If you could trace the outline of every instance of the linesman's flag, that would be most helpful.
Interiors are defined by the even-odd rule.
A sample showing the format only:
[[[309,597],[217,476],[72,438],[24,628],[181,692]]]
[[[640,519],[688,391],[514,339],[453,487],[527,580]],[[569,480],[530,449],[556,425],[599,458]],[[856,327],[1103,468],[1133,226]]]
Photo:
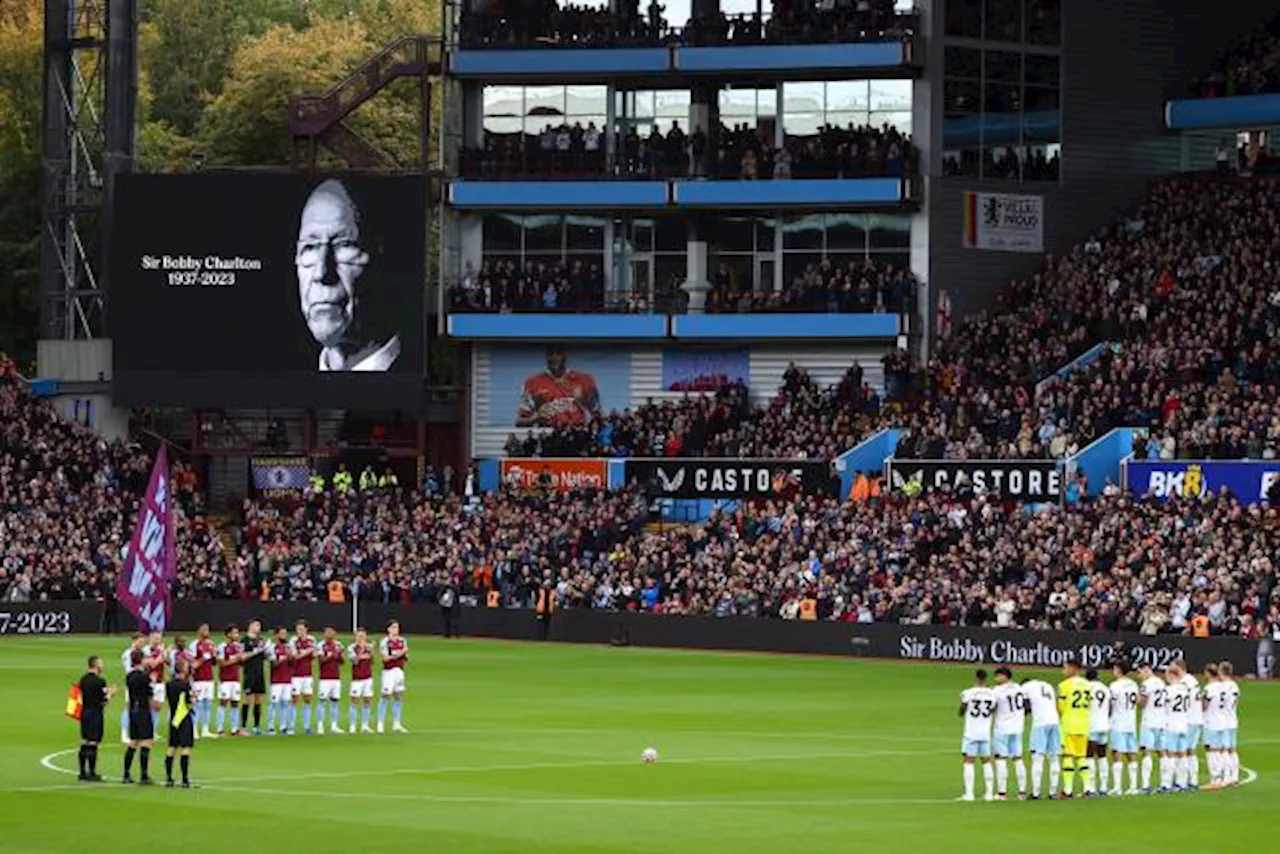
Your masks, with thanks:
[[[186,693],[184,692],[179,695],[178,702],[172,720],[172,726],[179,726],[185,721],[190,712],[190,708],[187,702]]]
[[[72,684],[70,687],[65,707],[65,715],[78,721],[82,719],[83,705],[82,693],[78,684]]]

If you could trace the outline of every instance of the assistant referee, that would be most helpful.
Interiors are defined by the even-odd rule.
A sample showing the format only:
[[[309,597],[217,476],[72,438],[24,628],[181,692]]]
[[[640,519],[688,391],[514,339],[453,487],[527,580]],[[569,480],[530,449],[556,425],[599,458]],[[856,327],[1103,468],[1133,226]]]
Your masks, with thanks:
[[[115,689],[108,686],[102,676],[103,669],[101,657],[95,655],[88,658],[88,669],[78,683],[81,696],[80,734],[82,742],[79,752],[79,780],[87,782],[103,782],[103,778],[97,773],[98,748],[104,737],[105,715],[105,706],[115,693]]]
[[[191,788],[189,773],[191,752],[195,742],[195,727],[192,700],[192,687],[189,676],[189,662],[178,659],[175,669],[175,675],[165,686],[167,702],[170,714],[168,742],[165,761],[166,787],[174,788],[173,767],[175,754],[180,754],[180,765],[183,788]]]

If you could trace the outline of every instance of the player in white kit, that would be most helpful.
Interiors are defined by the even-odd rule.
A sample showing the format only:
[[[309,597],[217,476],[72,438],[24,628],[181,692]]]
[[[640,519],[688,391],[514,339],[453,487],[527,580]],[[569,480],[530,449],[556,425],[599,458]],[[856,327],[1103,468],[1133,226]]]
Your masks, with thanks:
[[[1141,725],[1139,733],[1139,748],[1141,769],[1141,788],[1143,792],[1150,793],[1155,759],[1164,749],[1166,708],[1168,696],[1168,686],[1157,676],[1148,664],[1139,668],[1140,682]]]
[[[1109,687],[1110,701],[1112,783],[1110,794],[1115,795],[1127,794],[1132,795],[1139,793],[1138,739],[1137,735],[1140,694],[1138,685],[1128,676],[1124,663],[1118,661],[1112,668],[1114,679]],[[1123,773],[1127,765],[1129,775],[1129,785],[1127,790],[1123,788]]]
[[[1089,668],[1084,675],[1090,685],[1090,719],[1088,752],[1086,762],[1088,786],[1085,795],[1104,795],[1108,792],[1106,784],[1108,777],[1107,746],[1110,729],[1110,694],[1106,685],[1100,681],[1098,671],[1094,668]]]
[[[1204,706],[1204,739],[1206,759],[1209,775],[1209,783],[1205,788],[1209,790],[1221,788],[1225,782],[1224,744],[1226,740],[1225,708],[1227,700],[1224,690],[1225,683],[1219,681],[1218,665],[1211,663],[1204,668],[1203,702]]]
[[[1182,679],[1184,672],[1176,662],[1166,670],[1166,680],[1169,685],[1165,713],[1165,743],[1161,761],[1160,792],[1189,791],[1189,749],[1190,708],[1193,703],[1193,693]]]
[[[1240,692],[1238,684],[1233,678],[1234,670],[1230,661],[1223,661],[1218,664],[1218,683],[1222,686],[1218,689],[1224,696],[1218,701],[1221,710],[1220,725],[1223,727],[1219,751],[1223,786],[1236,786],[1240,784],[1240,763],[1237,750],[1238,738],[1238,711]]]
[[[1189,712],[1187,754],[1185,760],[1188,777],[1188,787],[1192,790],[1198,789],[1200,777],[1197,752],[1202,738],[1204,719],[1204,695],[1200,685],[1193,674],[1188,671],[1185,661],[1179,660],[1177,665],[1182,674],[1182,681],[1192,692],[1192,700]]]
[[[1056,688],[1041,680],[1024,680],[1022,686],[1032,719],[1030,746],[1031,757],[1031,800],[1039,799],[1042,789],[1042,780],[1046,757],[1049,765],[1047,796],[1051,798],[1059,789],[1061,774],[1061,761],[1062,741]]]
[[[1000,667],[995,672],[996,685],[993,690],[996,702],[994,749],[997,798],[1004,801],[1007,797],[1008,783],[1008,765],[1011,760],[1015,770],[1019,799],[1026,799],[1027,773],[1023,757],[1022,739],[1026,714],[1026,700],[1022,687],[1012,680],[1012,673],[1008,667]]]
[[[974,686],[961,692],[959,714],[964,720],[962,747],[964,793],[960,800],[973,802],[975,783],[975,760],[981,760],[984,780],[984,800],[992,802],[995,798],[991,760],[992,752],[992,727],[996,709],[996,699],[993,690],[987,686],[987,671],[980,669],[975,672]]]

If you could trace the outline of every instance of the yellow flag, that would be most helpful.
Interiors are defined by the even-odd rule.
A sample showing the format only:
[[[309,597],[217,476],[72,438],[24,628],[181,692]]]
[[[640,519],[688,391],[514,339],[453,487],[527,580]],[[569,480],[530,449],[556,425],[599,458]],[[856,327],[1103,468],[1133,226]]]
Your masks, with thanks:
[[[83,704],[82,693],[78,684],[72,684],[70,688],[65,708],[65,715],[78,721],[82,718]]]
[[[172,726],[180,726],[186,719],[190,712],[190,708],[187,702],[187,694],[184,692],[179,695],[179,699],[172,720]]]

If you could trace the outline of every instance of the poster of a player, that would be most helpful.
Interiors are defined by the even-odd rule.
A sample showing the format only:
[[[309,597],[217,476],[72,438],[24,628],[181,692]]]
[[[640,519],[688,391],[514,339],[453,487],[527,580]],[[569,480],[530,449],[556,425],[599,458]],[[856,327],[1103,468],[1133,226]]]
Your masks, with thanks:
[[[481,357],[488,370],[477,376],[478,398],[488,400],[486,410],[479,414],[482,423],[487,427],[530,430],[583,426],[610,412],[624,410],[632,405],[631,384],[631,350],[619,347],[581,347],[554,341],[541,345],[496,345],[487,347]]]
[[[554,345],[547,347],[545,369],[523,380],[516,417],[516,427],[564,427],[584,424],[601,414],[600,396],[595,378],[591,373],[570,368],[566,351],[562,346]]]

